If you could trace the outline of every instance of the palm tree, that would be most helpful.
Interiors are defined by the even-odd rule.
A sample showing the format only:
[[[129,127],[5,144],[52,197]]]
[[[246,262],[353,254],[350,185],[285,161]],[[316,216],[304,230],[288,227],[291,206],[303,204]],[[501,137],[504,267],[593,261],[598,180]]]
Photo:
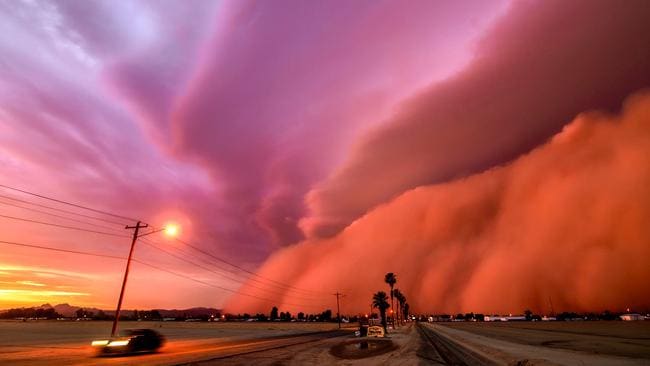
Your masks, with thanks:
[[[398,302],[398,306],[396,310],[397,318],[398,323],[400,323],[400,313],[402,309],[405,297],[404,296],[399,289],[393,289],[393,294],[395,298]]]
[[[394,273],[390,272],[385,275],[385,281],[390,287],[391,308],[394,309],[393,302],[394,295],[393,292],[394,285],[395,285],[397,281],[396,276]]]
[[[381,319],[382,325],[387,332],[386,315],[386,311],[390,305],[387,303],[388,298],[385,292],[379,291],[374,294],[372,300],[372,304],[373,308],[378,308],[380,312]]]
[[[406,305],[406,296],[401,292],[396,292],[398,291],[396,288],[395,293],[395,299],[396,297],[398,304],[399,302],[399,309],[401,315],[402,313],[402,321],[404,321],[404,305]]]

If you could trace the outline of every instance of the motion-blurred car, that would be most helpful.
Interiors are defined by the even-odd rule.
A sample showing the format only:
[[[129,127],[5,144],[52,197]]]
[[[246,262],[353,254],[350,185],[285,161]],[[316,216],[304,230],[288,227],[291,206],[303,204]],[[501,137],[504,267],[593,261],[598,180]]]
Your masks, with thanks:
[[[146,352],[155,352],[164,344],[165,340],[161,334],[151,329],[131,329],[123,332],[123,336],[102,340],[97,340],[92,342],[92,346],[95,347],[100,355],[122,354],[126,354]]]

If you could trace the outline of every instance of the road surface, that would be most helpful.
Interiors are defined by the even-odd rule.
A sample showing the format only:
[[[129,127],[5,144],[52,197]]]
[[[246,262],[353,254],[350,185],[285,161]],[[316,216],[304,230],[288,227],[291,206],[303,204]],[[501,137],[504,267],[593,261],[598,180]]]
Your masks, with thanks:
[[[329,351],[335,346],[356,339],[352,333],[354,328],[338,331],[335,324],[319,323],[227,323],[221,324],[199,323],[136,323],[124,324],[130,328],[154,328],[164,334],[169,340],[159,353],[124,357],[100,358],[94,356],[89,341],[107,333],[110,325],[99,322],[86,322],[89,324],[47,322],[21,323],[0,322],[0,364],[15,365],[176,365],[180,364],[205,366],[220,365],[254,365],[258,366],[283,365],[396,365],[404,366],[428,364],[451,365],[650,365],[650,323],[623,324],[623,322],[557,322],[547,324],[527,322],[507,324],[465,323],[409,324],[389,332],[388,339],[397,346],[392,352],[359,359],[343,358]]]
[[[460,365],[490,364],[495,365],[590,365],[595,366],[650,365],[650,337],[646,330],[650,328],[650,324],[642,323],[629,325],[613,322],[595,322],[587,323],[555,322],[551,324],[538,324],[530,322],[507,324],[471,323],[453,323],[423,324],[419,325],[439,350],[442,344],[441,353],[447,364]]]
[[[261,352],[301,344],[305,344],[335,337],[352,335],[353,329],[337,330],[319,330],[320,325],[309,326],[273,325],[257,326],[245,324],[239,324],[227,329],[220,328],[206,324],[167,324],[162,333],[166,335],[168,340],[158,353],[116,357],[96,357],[90,342],[94,337],[89,337],[87,333],[93,333],[94,325],[87,325],[92,328],[88,331],[79,328],[84,325],[62,324],[51,322],[38,325],[22,324],[0,324],[0,364],[21,365],[149,365],[174,365],[221,359],[253,352]],[[50,330],[47,334],[30,334],[29,329],[42,330],[49,326]],[[6,329],[2,329],[3,325],[14,332],[14,337]],[[71,333],[72,328],[77,331]]]

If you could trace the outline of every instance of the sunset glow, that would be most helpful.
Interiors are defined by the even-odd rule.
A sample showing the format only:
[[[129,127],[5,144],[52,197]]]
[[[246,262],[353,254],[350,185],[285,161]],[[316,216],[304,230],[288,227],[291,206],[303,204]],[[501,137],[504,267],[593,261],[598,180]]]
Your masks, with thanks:
[[[167,224],[165,227],[164,231],[166,235],[170,237],[174,237],[178,235],[179,230],[178,226],[174,224]]]

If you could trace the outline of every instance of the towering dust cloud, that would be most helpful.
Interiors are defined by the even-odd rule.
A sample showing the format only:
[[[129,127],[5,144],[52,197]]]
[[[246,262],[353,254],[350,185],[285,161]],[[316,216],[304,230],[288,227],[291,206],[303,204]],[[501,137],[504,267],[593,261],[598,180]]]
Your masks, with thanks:
[[[619,117],[590,111],[579,115],[548,142],[509,164],[449,183],[418,187],[369,212],[333,238],[309,240],[277,252],[261,268],[259,274],[300,288],[323,289],[322,301],[301,300],[296,292],[287,291],[282,302],[277,304],[281,309],[310,311],[291,304],[327,304],[333,302],[329,290],[340,290],[346,293],[343,312],[367,312],[372,292],[386,287],[382,280],[386,271],[398,274],[397,287],[406,294],[413,310],[432,312],[470,311],[481,312],[522,312],[525,308],[548,313],[550,298],[556,310],[597,311],[648,308],[650,303],[647,281],[650,270],[650,94],[646,92],[628,98]],[[230,300],[228,307],[240,311],[267,311],[272,304],[239,294]],[[244,293],[263,295],[249,284],[240,289]]]
[[[332,236],[377,205],[418,186],[440,183],[477,173],[493,166],[507,162],[543,143],[582,111],[599,109],[615,111],[627,96],[650,85],[650,5],[649,1],[515,1],[481,38],[470,62],[456,74],[443,81],[434,83],[404,102],[396,113],[377,129],[363,136],[344,164],[310,190],[306,197],[308,214],[300,220],[300,226],[307,238]]]

